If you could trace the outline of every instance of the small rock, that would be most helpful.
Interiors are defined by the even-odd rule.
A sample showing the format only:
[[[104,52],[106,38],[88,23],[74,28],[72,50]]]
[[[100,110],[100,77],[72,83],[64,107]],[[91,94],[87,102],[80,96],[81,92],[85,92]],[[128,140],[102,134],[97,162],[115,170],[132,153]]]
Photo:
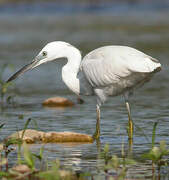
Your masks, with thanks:
[[[77,176],[70,171],[66,170],[59,170],[59,174],[61,179],[65,179],[66,180],[66,179],[71,180],[80,180]],[[81,180],[83,180],[82,177]]]
[[[21,164],[22,165],[17,165],[12,168],[12,171],[14,171],[18,172],[22,174],[26,173],[31,172],[31,170],[27,165]]]
[[[75,104],[71,101],[65,98],[61,97],[51,97],[53,98],[49,98],[45,100],[42,104],[43,106],[52,107],[69,107],[74,105]]]

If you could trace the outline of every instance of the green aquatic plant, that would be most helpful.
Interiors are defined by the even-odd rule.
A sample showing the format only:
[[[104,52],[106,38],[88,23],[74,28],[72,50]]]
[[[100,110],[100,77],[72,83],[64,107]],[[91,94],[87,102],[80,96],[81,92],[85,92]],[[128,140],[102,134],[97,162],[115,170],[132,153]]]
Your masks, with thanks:
[[[39,172],[37,175],[37,177],[43,178],[49,180],[61,180],[61,177],[59,171],[60,166],[60,162],[57,160],[53,162],[50,169],[49,169],[45,171]]]
[[[59,160],[53,161],[51,164],[50,162],[50,167],[48,167],[48,162],[45,162],[46,164],[46,168],[44,169],[38,169],[35,167],[36,163],[35,165],[36,160],[39,160],[40,162],[40,167],[42,167],[42,163],[44,168],[44,161],[41,161],[44,159],[43,152],[43,147],[40,148],[39,154],[35,154],[30,151],[29,146],[25,143],[27,142],[23,142],[22,145],[23,149],[22,150],[22,160],[12,168],[5,170],[7,171],[2,171],[2,169],[0,169],[0,177],[6,178],[9,179],[28,179],[33,180],[35,179],[40,180],[44,179],[42,180],[73,180],[78,179],[76,180],[81,180],[81,178],[79,178],[71,171],[69,171],[61,169]],[[0,165],[5,165],[7,160],[5,158],[0,161]],[[26,172],[22,172],[22,168],[26,169]]]
[[[155,144],[156,132],[156,130],[158,123],[159,122],[155,122],[153,126],[152,137],[152,150]]]
[[[35,169],[35,156],[33,156],[33,155],[28,147],[28,146],[24,141],[23,146],[23,154],[24,160],[20,161],[23,163],[21,164],[26,164],[33,172]]]
[[[13,148],[8,148],[8,145],[3,143],[1,143],[0,146],[0,172],[1,170],[3,165],[5,165],[6,169],[7,172],[8,170],[8,155],[12,150],[13,152]],[[1,130],[3,128],[5,124],[1,124],[0,127]],[[0,176],[1,178],[1,174]]]
[[[43,147],[40,148],[40,150],[39,154],[32,153],[29,148],[27,144],[25,143],[27,142],[23,142],[23,154],[24,160],[21,161],[21,164],[25,164],[26,165],[33,171],[34,171],[36,170],[35,165],[35,161],[38,160],[42,163],[43,155]]]
[[[104,147],[103,151],[101,152],[100,157],[102,157],[103,158],[105,163],[104,164],[104,168],[105,176],[108,178],[120,180],[125,178],[127,170],[128,170],[128,165],[132,165],[136,164],[136,161],[130,158],[126,158],[125,155],[124,150],[124,146],[122,143],[122,148],[121,152],[122,158],[120,158],[116,155],[110,155],[109,145],[107,143]],[[111,169],[115,170],[116,174],[116,176],[114,177],[109,175],[109,170],[113,170]]]
[[[13,66],[10,64],[4,64],[1,66],[0,73],[0,102],[1,106],[5,103],[3,102],[11,103],[13,99],[13,96],[9,95],[7,95],[7,93],[8,87],[13,83],[9,82],[7,83],[4,79],[3,77],[6,70],[10,68],[11,69],[13,69]]]
[[[61,169],[60,167],[60,163],[59,161],[55,161],[51,163],[50,168],[48,166],[48,161],[46,161],[46,167],[44,170],[44,158],[43,151],[44,153],[43,145],[40,149],[38,155],[36,152],[36,154],[31,152],[29,146],[23,141],[24,135],[25,132],[29,125],[31,121],[31,118],[28,118],[24,126],[22,133],[20,137],[10,138],[5,139],[1,145],[0,143],[0,178],[13,179],[26,179],[35,180],[33,179],[42,180],[40,179],[47,180],[60,180],[65,179],[70,180],[74,180],[75,178],[74,174],[70,171],[66,171]],[[17,162],[15,166],[9,169],[8,164],[8,156],[11,151],[16,150],[10,145],[17,145],[17,158]],[[40,162],[40,169],[36,169],[35,165],[37,160]],[[26,172],[24,173],[22,172],[22,168],[26,168]],[[20,116],[19,118],[24,120],[24,116]],[[4,124],[1,124],[0,128],[2,128]],[[5,167],[5,172],[4,170]]]
[[[164,158],[165,156],[169,155],[169,151],[166,147],[166,145],[165,141],[160,141],[159,146],[160,147],[155,146],[147,153],[142,156],[143,158],[148,159],[152,161],[152,176],[155,177],[155,166],[157,166],[158,174],[159,178],[160,176],[160,171],[162,166],[167,166],[168,164],[168,160]]]
[[[2,171],[2,167],[0,170],[0,177],[6,177],[8,179],[21,179],[19,178],[26,179],[34,179],[34,175],[38,172],[40,171],[35,168],[35,163],[36,159],[40,159],[39,157],[43,158],[42,152],[43,152],[41,147],[39,155],[36,155],[31,152],[27,144],[24,142],[23,144],[22,142],[23,147],[22,156],[23,157],[22,160],[18,161],[18,164],[12,168],[10,169],[6,168],[6,171]],[[3,165],[7,166],[8,162],[8,157],[4,158],[1,158],[0,164],[1,166]],[[20,165],[19,168],[21,169],[27,167],[27,172],[25,173],[22,172],[22,169],[21,171],[17,171],[15,170],[18,165]]]
[[[24,126],[23,134],[22,132],[22,137],[20,138],[8,138],[4,140],[2,146],[0,154],[1,154],[0,156],[4,158],[5,160],[6,158],[6,164],[5,162],[6,170],[7,172],[8,170],[8,156],[14,149],[15,148],[11,147],[11,145],[15,145],[14,144],[18,146],[18,153],[17,151],[18,157],[17,156],[18,162],[18,164],[21,164],[21,146],[23,142],[23,139],[24,133],[28,126],[31,120],[29,117]],[[1,127],[2,128],[4,124],[2,124]]]
[[[17,157],[17,161],[18,165],[24,164],[25,165],[30,168],[31,172],[30,172],[23,177],[24,178],[26,178],[28,174],[30,176],[35,170],[35,159],[41,159],[42,161],[42,154],[43,152],[40,148],[40,152],[39,155],[36,155],[32,153],[31,152],[26,144],[23,140],[24,134],[31,120],[31,118],[28,118],[24,126],[23,132],[22,133],[21,138],[9,138],[5,139],[1,145],[0,152],[0,177],[12,178],[14,176],[18,176],[18,178],[20,178],[20,174],[15,172],[14,173],[12,169],[9,170],[8,165],[8,157],[9,153],[13,151],[15,149],[10,145],[17,145],[18,147]],[[5,171],[6,172],[2,171],[2,167],[5,166]],[[21,153],[21,147],[23,147],[23,151]],[[3,125],[3,123],[1,126],[2,129]],[[22,156],[23,158],[23,159],[21,158]]]
[[[160,170],[162,166],[164,166],[168,165],[168,160],[164,158],[165,156],[169,155],[169,151],[166,146],[166,142],[164,141],[160,141],[159,146],[155,146],[156,129],[158,124],[158,122],[155,122],[153,127],[152,136],[152,146],[148,153],[143,154],[142,157],[145,159],[151,160],[152,162],[152,175],[154,179],[155,177],[155,166],[157,166],[158,171],[158,175],[160,179]]]

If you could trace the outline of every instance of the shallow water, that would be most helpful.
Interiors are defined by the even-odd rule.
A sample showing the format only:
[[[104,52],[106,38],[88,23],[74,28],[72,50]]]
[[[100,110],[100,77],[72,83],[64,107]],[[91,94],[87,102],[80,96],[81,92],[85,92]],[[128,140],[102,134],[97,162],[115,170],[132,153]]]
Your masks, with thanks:
[[[125,14],[114,13],[98,13],[83,12],[64,15],[55,13],[34,13],[31,15],[28,13],[22,14],[17,12],[13,14],[1,12],[0,15],[0,65],[7,63],[13,64],[15,71],[31,61],[45,44],[50,41],[59,40],[66,41],[76,46],[81,50],[83,55],[92,50],[100,46],[113,44],[116,45],[125,45],[134,47],[160,60],[163,66],[163,70],[154,77],[151,82],[135,92],[131,100],[132,115],[135,125],[133,152],[134,159],[138,160],[141,154],[150,148],[152,130],[154,122],[159,121],[157,129],[157,137],[156,141],[165,140],[168,145],[169,143],[168,129],[169,125],[168,117],[169,118],[168,84],[169,80],[168,71],[168,63],[169,52],[168,48],[169,34],[169,12],[167,11],[146,11],[143,13],[135,11],[129,11]],[[15,96],[15,105],[4,108],[1,112],[0,121],[5,123],[5,127],[1,131],[1,140],[18,129],[23,129],[26,119],[30,117],[33,120],[28,128],[36,128],[43,131],[72,131],[90,134],[94,133],[96,119],[95,106],[96,104],[95,97],[85,97],[85,102],[82,106],[78,104],[70,108],[45,108],[41,106],[42,101],[49,97],[56,96],[62,96],[70,99],[76,103],[76,96],[70,92],[61,80],[61,68],[66,62],[65,60],[58,61],[43,65],[35,70],[26,73],[15,81],[15,85],[9,89],[9,93]],[[110,146],[111,152],[120,156],[122,142],[125,146],[125,152],[128,153],[128,144],[126,128],[128,120],[123,98],[120,96],[114,98],[110,98],[107,102],[101,109],[101,149],[107,142]],[[46,156],[49,160],[60,159],[62,164],[67,165],[71,165],[74,169],[79,170],[96,172],[96,167],[101,166],[102,162],[98,161],[98,150],[96,144],[91,144],[78,145],[52,144],[47,144],[44,146]],[[150,178],[151,168],[144,163],[140,162],[139,170],[135,167],[131,167],[128,172],[128,177],[145,177]],[[5,80],[13,73],[9,68],[4,75]],[[31,146],[32,150],[37,151],[42,146],[38,145]],[[10,158],[14,161],[16,153],[14,151]],[[18,116],[24,114],[24,120],[19,119]],[[146,134],[147,138],[143,135]]]

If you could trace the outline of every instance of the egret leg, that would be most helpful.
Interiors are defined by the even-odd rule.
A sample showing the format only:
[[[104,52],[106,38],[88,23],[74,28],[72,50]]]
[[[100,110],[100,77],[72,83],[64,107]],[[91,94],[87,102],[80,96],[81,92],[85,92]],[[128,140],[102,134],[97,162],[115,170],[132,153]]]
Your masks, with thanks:
[[[133,132],[134,128],[133,123],[131,116],[131,112],[130,107],[128,100],[128,98],[126,99],[125,97],[125,102],[128,114],[128,132],[129,140],[133,141],[132,140],[133,138]],[[131,141],[131,145],[132,143]]]
[[[98,105],[96,105],[96,116],[97,114],[96,121],[96,130],[93,136],[94,139],[98,140],[100,137],[100,106]]]

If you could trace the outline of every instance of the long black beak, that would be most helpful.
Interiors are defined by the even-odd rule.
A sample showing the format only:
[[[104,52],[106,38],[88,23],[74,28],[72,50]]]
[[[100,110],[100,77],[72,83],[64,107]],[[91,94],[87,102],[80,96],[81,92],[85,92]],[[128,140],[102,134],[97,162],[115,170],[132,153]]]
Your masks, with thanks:
[[[9,78],[7,81],[7,83],[15,79],[22,74],[29,70],[34,68],[38,61],[38,59],[33,60],[30,64],[28,64],[23,67]]]

